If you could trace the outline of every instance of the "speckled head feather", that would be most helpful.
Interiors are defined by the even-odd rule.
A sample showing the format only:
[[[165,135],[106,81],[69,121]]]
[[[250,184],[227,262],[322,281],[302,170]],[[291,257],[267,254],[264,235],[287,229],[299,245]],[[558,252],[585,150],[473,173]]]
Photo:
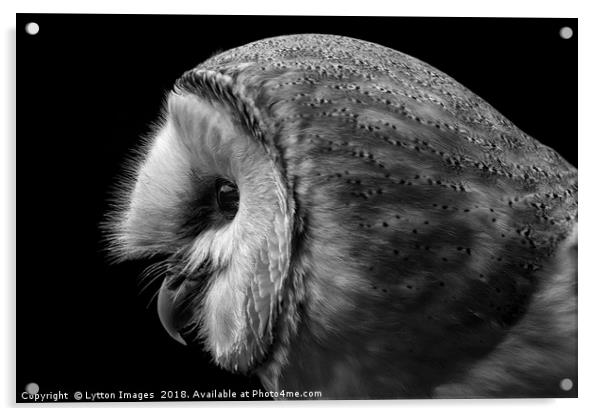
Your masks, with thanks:
[[[249,230],[257,244],[240,243],[221,259],[222,271],[208,279],[210,286],[222,285],[217,293],[205,290],[190,321],[201,322],[201,335],[219,363],[234,370],[233,363],[258,373],[267,387],[294,390],[322,390],[326,397],[466,397],[563,395],[558,386],[561,378],[576,377],[575,273],[562,268],[571,258],[577,219],[577,170],[555,152],[525,134],[483,100],[446,75],[411,56],[368,42],[331,35],[294,35],[262,40],[219,54],[183,75],[177,82],[169,102],[190,102],[192,106],[169,106],[167,120],[186,119],[189,124],[174,135],[196,132],[188,138],[192,149],[205,139],[194,124],[214,110],[224,118],[218,125],[230,124],[247,146],[233,152],[235,138],[198,149],[211,153],[219,146],[223,163],[242,164],[246,148],[259,155],[231,179],[241,182],[241,209],[234,224]],[[232,327],[246,328],[227,357],[218,352],[205,320],[210,316],[215,327],[224,324],[211,308],[230,295],[237,300],[227,303],[243,312],[234,315]],[[145,208],[144,225],[127,223],[141,203],[135,191],[115,228],[116,241],[123,242],[155,221],[180,211],[167,191],[166,209],[154,219]],[[271,261],[280,262],[279,286],[270,289],[271,300],[259,308],[249,297],[267,277],[252,259],[263,250]],[[163,175],[182,183],[174,171],[203,170],[206,155],[196,160],[199,164],[173,162],[157,172],[149,168],[149,158],[141,162],[139,183],[157,183]],[[181,243],[189,263],[200,264],[214,251],[206,234],[200,233]],[[269,316],[269,337],[252,336],[261,315]],[[243,189],[255,170],[270,178]],[[542,364],[533,368],[511,364],[513,357]],[[268,225],[256,227],[264,203]],[[239,272],[229,287],[222,275]],[[245,206],[256,206],[253,218],[245,217]],[[187,194],[198,188],[183,186],[180,193]],[[235,233],[214,238],[242,238]],[[273,248],[269,240],[280,242]]]

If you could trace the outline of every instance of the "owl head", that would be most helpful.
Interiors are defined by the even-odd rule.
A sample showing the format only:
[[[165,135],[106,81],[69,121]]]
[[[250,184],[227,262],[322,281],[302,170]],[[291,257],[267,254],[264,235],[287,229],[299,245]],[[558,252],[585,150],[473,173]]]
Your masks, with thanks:
[[[477,96],[441,72],[400,52],[359,40],[329,35],[296,35],[263,40],[217,55],[184,74],[169,93],[159,127],[142,150],[121,190],[110,224],[112,248],[120,259],[147,258],[160,260],[163,281],[158,298],[159,317],[167,331],[180,342],[203,345],[219,365],[234,372],[258,372],[267,386],[316,387],[350,396],[386,388],[402,395],[426,395],[496,349],[529,312],[535,294],[542,283],[540,269],[548,267],[555,250],[576,223],[576,170],[549,148],[529,137]]]

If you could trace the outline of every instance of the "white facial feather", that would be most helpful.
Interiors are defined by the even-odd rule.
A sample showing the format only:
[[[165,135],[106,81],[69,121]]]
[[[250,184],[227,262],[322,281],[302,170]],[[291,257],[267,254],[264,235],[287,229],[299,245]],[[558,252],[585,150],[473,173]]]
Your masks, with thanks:
[[[278,305],[278,294],[288,269],[288,239],[274,236],[283,235],[290,226],[285,218],[287,210],[282,181],[261,144],[233,122],[229,109],[219,103],[206,101],[190,94],[182,95],[174,93],[169,96],[164,126],[160,129],[140,167],[129,205],[120,223],[118,236],[125,251],[131,256],[150,255],[163,252],[180,255],[182,267],[181,273],[195,275],[208,261],[214,274],[208,277],[204,299],[196,317],[200,330],[196,337],[204,340],[218,363],[245,370],[258,358],[256,350],[265,353],[264,341],[266,329],[274,323]],[[224,178],[237,185],[240,197],[237,215],[233,219],[218,226],[210,225],[202,232],[180,242],[181,223],[173,219],[184,215],[188,201],[194,201],[197,192],[213,192],[213,178]],[[262,253],[275,265],[259,270]],[[207,189],[197,189],[195,178],[208,181]],[[249,293],[256,293],[252,310],[248,310]],[[206,218],[193,218],[188,221],[206,221]],[[269,245],[274,242],[278,245],[274,249]],[[250,290],[256,284],[261,287]]]

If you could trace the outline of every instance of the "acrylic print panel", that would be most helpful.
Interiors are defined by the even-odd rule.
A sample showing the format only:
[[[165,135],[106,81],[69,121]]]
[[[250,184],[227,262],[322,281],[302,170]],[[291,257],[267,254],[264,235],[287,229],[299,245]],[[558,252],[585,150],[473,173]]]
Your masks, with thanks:
[[[576,397],[577,104],[577,19],[554,19],[226,16],[20,15],[18,21],[19,239],[17,401],[168,401],[309,399]]]

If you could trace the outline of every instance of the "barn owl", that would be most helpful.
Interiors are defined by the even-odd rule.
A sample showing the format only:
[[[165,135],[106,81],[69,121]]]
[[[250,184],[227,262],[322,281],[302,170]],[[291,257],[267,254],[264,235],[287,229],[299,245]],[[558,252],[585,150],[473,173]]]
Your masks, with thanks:
[[[566,380],[576,384],[577,170],[555,152],[522,132],[483,100],[445,74],[416,59],[380,45],[341,36],[306,34],[265,39],[219,54],[180,76],[168,96],[161,122],[128,172],[109,222],[111,247],[118,259],[148,258],[156,260],[162,284],[157,301],[160,321],[173,338],[189,346],[206,348],[218,366],[233,372],[258,375],[267,390],[320,391],[323,398],[387,398],[573,396],[577,388],[567,391]]]

